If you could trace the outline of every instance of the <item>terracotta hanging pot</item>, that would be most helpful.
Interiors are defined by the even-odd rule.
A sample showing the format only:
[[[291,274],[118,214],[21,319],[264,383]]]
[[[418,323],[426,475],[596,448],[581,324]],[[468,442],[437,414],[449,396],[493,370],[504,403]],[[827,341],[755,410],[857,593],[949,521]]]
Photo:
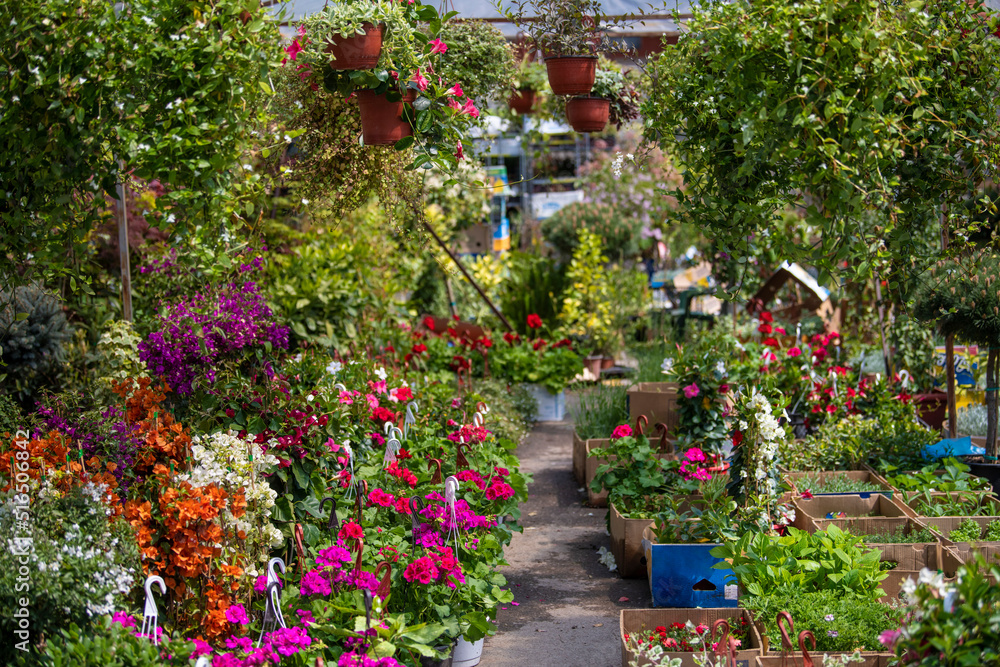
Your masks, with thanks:
[[[359,34],[348,37],[334,36],[324,51],[332,56],[331,67],[335,70],[357,70],[372,69],[376,66],[382,49],[383,31],[383,25],[376,26],[367,22],[361,25],[366,34]]]
[[[590,97],[575,97],[566,102],[566,119],[576,132],[598,132],[603,131],[608,122],[610,110],[610,101],[602,98]]]
[[[544,58],[550,85],[554,94],[559,95],[588,95],[595,83],[597,56],[558,56]]]
[[[402,100],[394,102],[386,100],[386,94],[377,94],[370,90],[360,90],[356,92],[361,116],[363,143],[368,146],[379,145],[392,145],[404,137],[410,136],[414,133],[411,126],[402,116],[404,103],[412,103],[415,98],[415,91],[409,90],[403,96]]]
[[[510,107],[519,115],[525,115],[533,113],[537,97],[536,91],[526,89],[517,91],[509,98],[508,102]]]

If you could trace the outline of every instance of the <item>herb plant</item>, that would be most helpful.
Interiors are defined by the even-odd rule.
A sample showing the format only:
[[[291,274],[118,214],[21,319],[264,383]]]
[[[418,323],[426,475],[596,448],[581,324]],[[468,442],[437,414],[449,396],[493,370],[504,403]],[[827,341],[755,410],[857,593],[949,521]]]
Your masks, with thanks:
[[[978,542],[983,532],[983,528],[974,520],[970,518],[961,522],[958,527],[949,533],[949,539],[956,542]]]
[[[818,476],[807,475],[794,480],[795,487],[801,491],[808,491],[814,494],[849,493],[873,492],[885,490],[879,484],[851,479],[845,476],[837,476],[829,475],[823,478]]]
[[[593,388],[579,393],[579,402],[571,411],[577,435],[584,440],[609,437],[617,425],[628,422],[629,415],[626,400],[627,387],[623,385],[609,385],[599,384]]]
[[[921,528],[907,532],[906,526],[900,526],[892,531],[874,534],[867,534],[859,537],[867,544],[877,543],[894,544],[899,544],[934,543],[938,539],[927,529]]]

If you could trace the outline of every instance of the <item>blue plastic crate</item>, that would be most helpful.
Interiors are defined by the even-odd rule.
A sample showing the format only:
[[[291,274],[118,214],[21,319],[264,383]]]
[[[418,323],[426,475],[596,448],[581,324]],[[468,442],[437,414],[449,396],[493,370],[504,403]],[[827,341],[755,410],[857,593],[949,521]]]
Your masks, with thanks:
[[[726,578],[734,576],[731,569],[713,569],[714,565],[722,561],[709,553],[717,544],[657,544],[644,541],[652,599],[654,607],[691,608],[734,608],[738,606],[738,588],[735,583],[726,584]]]

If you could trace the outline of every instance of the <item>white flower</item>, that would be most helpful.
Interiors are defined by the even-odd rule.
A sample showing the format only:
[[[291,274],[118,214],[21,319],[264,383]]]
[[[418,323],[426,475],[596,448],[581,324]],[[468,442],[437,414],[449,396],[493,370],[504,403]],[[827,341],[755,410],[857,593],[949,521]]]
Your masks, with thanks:
[[[614,571],[618,568],[613,554],[604,547],[603,546],[598,549],[599,561],[602,565],[606,566],[610,571]]]
[[[383,367],[379,367],[374,373],[379,379],[384,381],[387,377],[387,373]]]
[[[672,358],[668,357],[662,361],[661,366],[661,372],[665,375],[669,375],[672,371],[676,361]]]
[[[726,377],[727,373],[724,362],[721,360],[719,360],[716,365],[715,369],[715,373],[721,377]]]
[[[333,360],[327,365],[325,370],[327,374],[336,375],[343,368],[343,364],[339,361]]]

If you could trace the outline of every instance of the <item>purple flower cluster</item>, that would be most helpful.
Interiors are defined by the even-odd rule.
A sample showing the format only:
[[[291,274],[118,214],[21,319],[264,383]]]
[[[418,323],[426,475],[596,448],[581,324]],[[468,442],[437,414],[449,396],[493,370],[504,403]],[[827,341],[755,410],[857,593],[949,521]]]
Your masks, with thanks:
[[[318,567],[305,572],[300,583],[300,591],[302,596],[318,595],[327,596],[342,588],[357,589],[366,589],[374,593],[378,586],[378,581],[372,573],[365,571],[357,571],[351,567],[346,567],[352,560],[350,552],[343,546],[343,542],[339,540],[337,544],[326,548],[319,551],[316,560]]]
[[[496,522],[488,517],[476,514],[464,499],[458,499],[455,503],[455,516],[458,528],[463,531],[469,531],[477,529],[489,529],[495,526]],[[434,492],[425,496],[425,500],[432,501],[419,513],[427,519],[440,521],[440,525],[443,530],[447,531],[454,527],[451,520],[450,514],[445,504],[443,496],[439,492]]]
[[[141,358],[155,375],[164,376],[171,387],[180,395],[190,394],[197,379],[202,376],[210,385],[214,380],[217,366],[226,361],[242,361],[258,349],[269,345],[273,348],[288,349],[289,329],[276,323],[274,316],[254,281],[236,282],[220,285],[207,295],[200,294],[169,306],[166,315],[161,316],[159,330],[152,333],[138,346]],[[259,258],[241,268],[244,272],[258,269],[261,264]]]
[[[282,628],[265,634],[261,647],[254,649],[252,640],[248,637],[229,637],[224,644],[232,651],[212,657],[212,667],[261,667],[279,664],[282,657],[291,656],[309,647],[313,641],[305,627]]]
[[[86,412],[81,409],[69,407],[59,399],[51,405],[38,404],[36,412],[41,419],[41,426],[35,431],[35,437],[41,437],[53,431],[63,434],[68,444],[77,449],[82,449],[85,460],[97,455],[106,463],[116,463],[116,468],[113,473],[119,485],[120,495],[124,498],[133,480],[132,472],[137,454],[144,446],[138,424],[128,424],[121,408],[114,404],[99,412]]]
[[[390,656],[379,658],[374,658],[361,654],[350,652],[341,655],[338,661],[337,667],[406,667],[394,658]]]

